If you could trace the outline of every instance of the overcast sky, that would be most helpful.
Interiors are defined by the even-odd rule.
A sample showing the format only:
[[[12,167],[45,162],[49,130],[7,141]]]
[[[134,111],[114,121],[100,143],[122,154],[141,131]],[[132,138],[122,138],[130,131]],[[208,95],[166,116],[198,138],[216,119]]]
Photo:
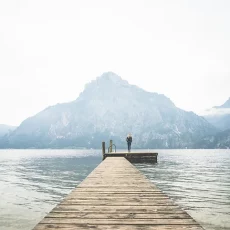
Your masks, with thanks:
[[[107,71],[113,71],[129,82],[138,86],[148,91],[162,93],[166,95],[180,108],[198,113],[215,105],[223,104],[230,96],[230,1],[218,0],[137,0],[116,0],[112,1],[107,0],[0,0],[0,124],[18,125],[26,118],[33,115],[42,110],[47,106],[76,99],[86,83]]]

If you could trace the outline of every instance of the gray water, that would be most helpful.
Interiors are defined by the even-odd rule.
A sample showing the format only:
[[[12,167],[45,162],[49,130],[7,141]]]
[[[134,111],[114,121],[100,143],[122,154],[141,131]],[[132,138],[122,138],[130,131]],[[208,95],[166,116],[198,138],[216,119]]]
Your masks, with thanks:
[[[0,150],[0,230],[30,230],[67,194],[81,182],[101,161],[101,150]],[[153,182],[168,195],[206,229],[211,230],[230,229],[230,150],[158,150],[159,153],[158,164],[153,165],[147,164],[136,164],[136,166]]]

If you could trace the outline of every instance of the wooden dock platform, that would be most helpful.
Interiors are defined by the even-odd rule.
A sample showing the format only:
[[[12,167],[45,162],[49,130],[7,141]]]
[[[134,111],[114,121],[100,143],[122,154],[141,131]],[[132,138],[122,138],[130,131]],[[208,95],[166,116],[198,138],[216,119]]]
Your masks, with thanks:
[[[113,230],[193,230],[201,230],[203,229],[195,220],[179,207],[165,194],[152,183],[129,162],[123,157],[107,157],[91,174],[58,205],[33,229],[36,230],[75,230],[79,229],[82,230],[91,229],[100,230],[104,229]]]
[[[107,152],[109,153],[105,153],[103,158],[112,157],[122,157],[126,158],[129,162],[134,163],[157,163],[157,159],[158,153],[150,152]]]

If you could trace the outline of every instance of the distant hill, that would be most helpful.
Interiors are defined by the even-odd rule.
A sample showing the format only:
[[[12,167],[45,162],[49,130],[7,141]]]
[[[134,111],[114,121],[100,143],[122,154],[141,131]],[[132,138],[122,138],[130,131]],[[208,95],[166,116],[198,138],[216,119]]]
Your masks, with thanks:
[[[230,129],[230,97],[224,104],[219,106],[215,106],[212,108],[206,111],[206,114],[204,115],[205,119],[209,122],[214,126],[222,131]]]
[[[133,148],[191,148],[199,140],[204,137],[215,133],[216,129],[203,118],[191,112],[187,112],[176,107],[172,101],[164,95],[146,91],[134,85],[131,85],[113,72],[107,72],[86,85],[84,90],[77,99],[69,103],[58,104],[47,108],[34,116],[24,120],[18,128],[8,136],[0,139],[0,148],[77,148],[81,147],[92,148],[101,148],[101,141],[113,139],[118,148],[126,148],[125,138],[127,133],[131,132],[133,136]]]
[[[208,136],[204,138],[197,142],[195,147],[198,148],[220,149],[229,149],[230,147],[230,129],[220,132],[216,133],[218,134]]]
[[[201,138],[195,145],[195,147],[200,148],[230,148],[230,97],[225,103],[219,106],[214,106],[214,107],[210,109],[205,111],[205,113],[204,117],[208,122],[214,126],[220,131],[213,135],[209,135],[204,138]]]
[[[0,137],[4,137],[3,136],[8,134],[17,128],[15,127],[17,126],[12,126],[1,124],[0,125]]]

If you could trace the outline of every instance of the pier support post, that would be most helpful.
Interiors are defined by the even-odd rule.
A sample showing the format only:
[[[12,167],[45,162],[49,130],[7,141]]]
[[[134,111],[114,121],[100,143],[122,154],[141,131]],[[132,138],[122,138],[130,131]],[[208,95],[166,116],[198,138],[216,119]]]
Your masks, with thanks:
[[[105,142],[102,142],[102,151],[103,161],[105,158]]]
[[[112,148],[113,142],[114,141],[110,140],[110,152],[112,152]]]

